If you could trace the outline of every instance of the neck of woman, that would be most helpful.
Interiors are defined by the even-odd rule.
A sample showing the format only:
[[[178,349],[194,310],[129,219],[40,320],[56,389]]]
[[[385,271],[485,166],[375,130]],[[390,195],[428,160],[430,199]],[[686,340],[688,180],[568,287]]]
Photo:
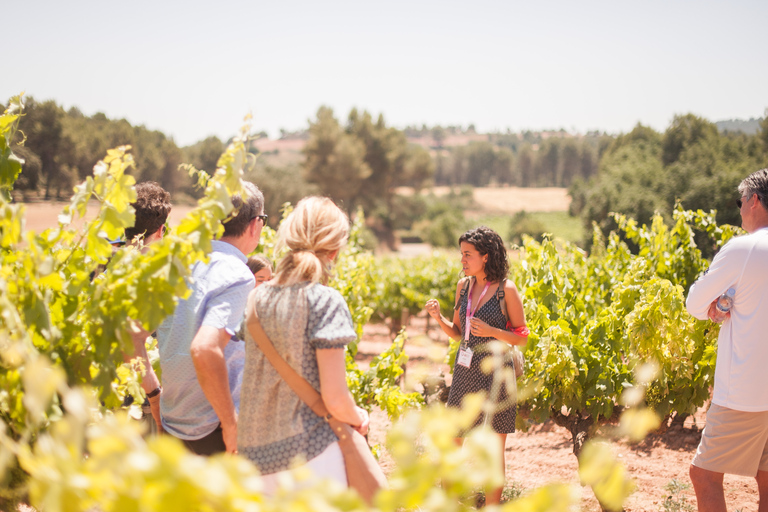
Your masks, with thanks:
[[[476,281],[479,285],[483,286],[486,284],[487,280],[485,273],[481,273],[475,276],[474,276]]]

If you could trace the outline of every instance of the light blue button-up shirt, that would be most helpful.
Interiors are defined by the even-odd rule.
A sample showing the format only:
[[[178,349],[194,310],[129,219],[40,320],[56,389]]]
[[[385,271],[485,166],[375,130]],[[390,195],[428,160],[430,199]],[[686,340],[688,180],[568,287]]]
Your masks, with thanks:
[[[242,322],[248,294],[254,289],[255,279],[246,264],[247,259],[240,250],[226,242],[213,241],[209,264],[198,262],[193,268],[190,283],[193,293],[185,300],[180,300],[173,315],[169,316],[157,330],[158,344],[162,375],[163,392],[161,396],[160,407],[163,427],[169,433],[182,440],[195,440],[203,438],[215,430],[220,420],[200,387],[190,352],[191,342],[201,326],[209,326],[219,329],[225,329],[231,336],[237,332]],[[232,365],[230,359],[227,370],[241,374],[228,376],[232,388],[240,386],[242,365]]]

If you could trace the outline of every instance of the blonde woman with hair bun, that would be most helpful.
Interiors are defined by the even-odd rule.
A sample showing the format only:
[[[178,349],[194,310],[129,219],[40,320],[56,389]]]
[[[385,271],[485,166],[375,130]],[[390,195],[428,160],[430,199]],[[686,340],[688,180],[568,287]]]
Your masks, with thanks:
[[[346,244],[349,234],[349,218],[328,198],[310,197],[301,200],[279,227],[277,249],[288,249],[287,254],[279,261],[274,277],[253,291],[245,315],[257,315],[267,335],[279,354],[320,393],[329,412],[336,418],[351,425],[362,434],[367,434],[369,419],[367,412],[356,405],[346,383],[345,345],[357,338],[350,313],[342,294],[327,285],[334,260]],[[330,478],[346,486],[347,482],[343,457],[335,435],[327,423],[313,412],[291,389],[272,366],[246,329],[246,361],[242,387],[238,452],[256,464],[263,477],[265,494],[273,493],[281,474],[295,466],[296,461],[304,461],[315,479]]]

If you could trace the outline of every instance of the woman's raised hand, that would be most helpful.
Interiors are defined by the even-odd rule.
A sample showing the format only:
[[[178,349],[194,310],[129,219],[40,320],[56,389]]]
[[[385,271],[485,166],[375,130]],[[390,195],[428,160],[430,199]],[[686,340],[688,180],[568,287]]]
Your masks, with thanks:
[[[439,321],[441,315],[439,302],[435,299],[429,299],[425,305],[425,309],[430,316]]]

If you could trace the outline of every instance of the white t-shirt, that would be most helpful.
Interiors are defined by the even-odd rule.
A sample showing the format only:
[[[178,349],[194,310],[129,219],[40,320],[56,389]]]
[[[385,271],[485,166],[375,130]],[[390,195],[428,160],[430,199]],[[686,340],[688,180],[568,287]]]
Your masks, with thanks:
[[[692,285],[686,303],[688,311],[696,318],[706,320],[709,305],[729,288],[734,288],[736,292],[730,318],[722,322],[719,335],[713,403],[735,410],[751,412],[768,411],[768,228],[763,228],[751,234],[735,238],[728,242],[714,258],[708,271]]]

